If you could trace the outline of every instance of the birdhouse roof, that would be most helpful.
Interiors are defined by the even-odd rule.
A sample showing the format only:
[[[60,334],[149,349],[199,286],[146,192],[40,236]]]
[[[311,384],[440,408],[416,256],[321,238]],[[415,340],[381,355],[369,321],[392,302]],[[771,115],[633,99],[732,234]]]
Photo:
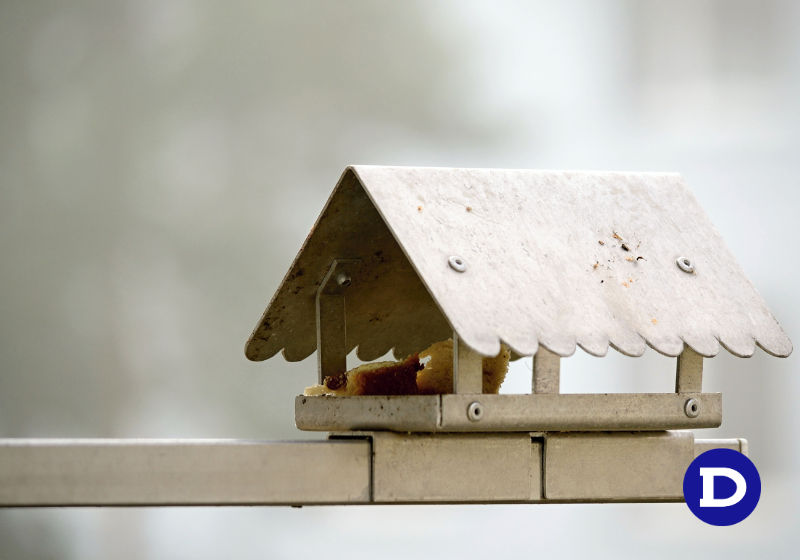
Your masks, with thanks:
[[[301,360],[316,350],[315,293],[334,259],[355,259],[359,263],[346,296],[347,350],[357,349],[361,359],[375,359],[392,349],[401,357],[456,332],[463,342],[483,355],[495,355],[504,341],[517,357],[535,354],[540,344],[560,356],[570,356],[578,345],[590,354],[604,356],[610,346],[627,355],[640,356],[648,345],[668,357],[680,354],[686,344],[705,357],[717,355],[721,345],[737,356],[751,356],[757,345],[774,356],[789,356],[792,345],[679,174],[357,166],[347,168],[245,348],[248,359],[266,360],[281,350],[289,361]]]

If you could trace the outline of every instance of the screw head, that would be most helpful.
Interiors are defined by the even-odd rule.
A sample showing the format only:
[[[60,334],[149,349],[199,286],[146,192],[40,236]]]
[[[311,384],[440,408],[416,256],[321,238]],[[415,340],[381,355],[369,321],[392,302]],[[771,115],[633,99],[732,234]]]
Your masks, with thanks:
[[[483,409],[482,404],[476,401],[469,404],[467,408],[467,416],[470,421],[475,422],[480,421],[483,415]]]
[[[345,272],[339,272],[336,276],[336,281],[338,286],[345,288],[350,286],[352,281],[350,276]]]
[[[676,263],[681,270],[688,273],[693,273],[695,270],[694,264],[686,257],[679,257],[676,261]]]
[[[449,266],[454,270],[458,272],[464,272],[466,269],[466,263],[462,257],[453,255],[449,257],[448,262]]]
[[[690,398],[685,402],[684,409],[686,416],[690,418],[695,418],[699,416],[700,412],[700,405],[698,401],[694,398]]]

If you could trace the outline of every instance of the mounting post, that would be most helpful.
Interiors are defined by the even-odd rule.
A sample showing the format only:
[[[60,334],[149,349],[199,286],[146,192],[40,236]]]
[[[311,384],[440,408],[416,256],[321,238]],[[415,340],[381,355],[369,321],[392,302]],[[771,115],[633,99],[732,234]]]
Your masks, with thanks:
[[[316,318],[318,369],[319,384],[323,384],[325,377],[338,375],[346,372],[347,368],[346,310],[345,301],[345,291],[351,286],[359,261],[354,259],[334,259],[328,271],[321,282],[316,294]]]
[[[453,392],[459,394],[478,394],[482,393],[483,385],[483,378],[482,361],[483,357],[461,341],[458,335],[454,331],[453,336]]]
[[[684,349],[677,359],[676,384],[675,393],[700,393],[702,390],[703,357],[688,346],[684,345]]]
[[[532,393],[543,393],[558,394],[560,391],[560,356],[548,350],[540,345],[536,353],[533,358],[533,368]]]

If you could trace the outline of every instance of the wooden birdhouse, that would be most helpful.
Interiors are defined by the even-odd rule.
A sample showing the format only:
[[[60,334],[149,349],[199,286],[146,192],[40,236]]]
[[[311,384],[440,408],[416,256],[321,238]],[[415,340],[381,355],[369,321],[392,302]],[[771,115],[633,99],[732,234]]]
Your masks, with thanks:
[[[675,482],[698,451],[709,445],[680,430],[720,426],[722,419],[721,394],[702,392],[702,362],[724,349],[741,358],[752,355],[757,346],[777,357],[789,356],[793,346],[679,175],[673,174],[348,166],[245,347],[250,360],[266,360],[280,351],[288,361],[300,361],[317,351],[317,385],[296,398],[297,428],[373,438],[376,501],[473,500],[477,501],[660,500],[681,499]],[[676,359],[675,393],[560,394],[559,362],[580,348],[594,356],[605,356],[610,348],[629,356],[640,356],[649,348]],[[530,394],[496,394],[509,360],[533,356]],[[409,453],[429,453],[425,488],[392,478],[392,460]],[[475,485],[477,473],[452,476],[474,462],[505,477],[505,487]],[[346,357],[353,350],[367,363],[393,351],[396,360],[348,372]],[[641,475],[642,467],[666,480],[660,487]],[[725,445],[744,451],[744,440],[732,440]],[[297,386],[312,384],[312,374]]]

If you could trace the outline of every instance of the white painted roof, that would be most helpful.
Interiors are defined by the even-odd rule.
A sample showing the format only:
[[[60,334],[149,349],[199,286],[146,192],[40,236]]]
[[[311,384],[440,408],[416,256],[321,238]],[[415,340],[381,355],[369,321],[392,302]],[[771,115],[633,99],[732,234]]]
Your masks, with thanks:
[[[314,292],[334,258],[360,258],[362,269],[347,294],[347,347],[358,347],[360,357],[371,360],[394,348],[397,355],[408,354],[456,331],[463,341],[483,355],[496,355],[503,340],[520,356],[535,354],[539,344],[564,357],[573,353],[577,345],[593,355],[604,355],[610,345],[626,355],[641,356],[647,345],[668,356],[679,355],[685,343],[704,356],[716,356],[721,345],[737,356],[751,356],[757,344],[773,356],[789,356],[793,346],[678,174],[354,166],[348,168],[245,348],[248,358],[261,361],[283,349],[286,359],[302,360],[316,349]],[[463,260],[466,269],[460,273],[447,263],[453,255]],[[675,261],[680,257],[690,259],[694,272],[683,271]]]

